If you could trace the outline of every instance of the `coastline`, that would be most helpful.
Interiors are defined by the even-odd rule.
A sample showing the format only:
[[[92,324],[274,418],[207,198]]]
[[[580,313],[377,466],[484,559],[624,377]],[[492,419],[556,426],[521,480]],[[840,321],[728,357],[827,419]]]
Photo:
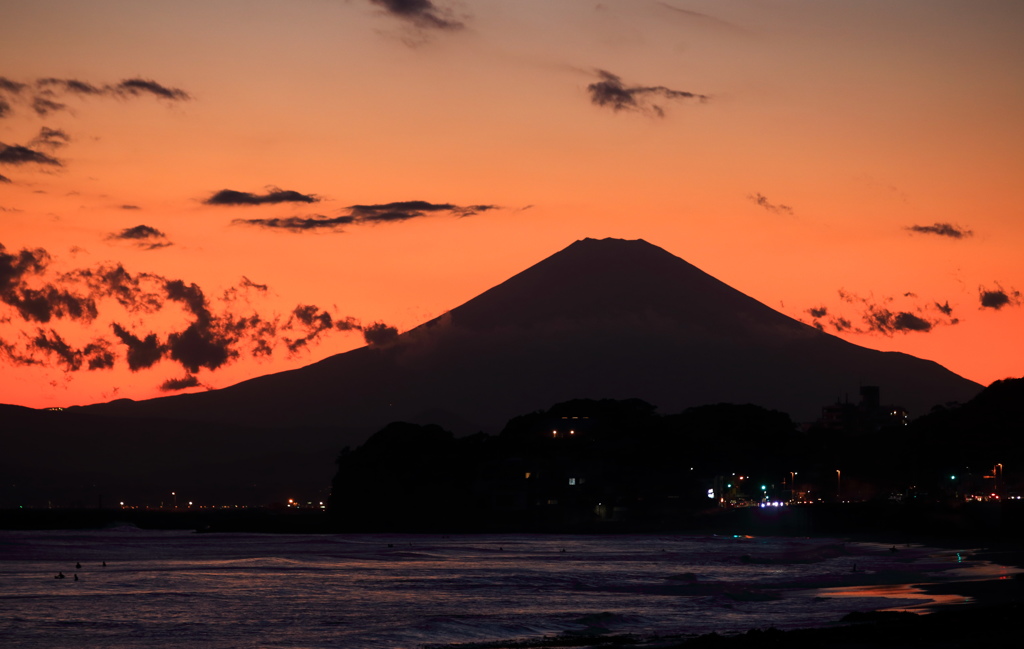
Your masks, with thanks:
[[[1024,572],[984,579],[913,584],[916,590],[940,599],[952,596],[953,603],[929,603],[911,608],[897,608],[851,613],[828,625],[803,628],[780,629],[770,626],[750,629],[745,632],[686,635],[601,634],[599,629],[592,633],[569,634],[514,642],[490,642],[425,645],[422,649],[555,649],[561,647],[603,648],[608,647],[634,647],[638,649],[859,649],[867,647],[888,649],[935,648],[953,649],[978,647],[986,643],[1001,643],[1018,632],[1024,611]],[[1024,569],[1024,553],[1019,544],[1005,543],[972,552],[969,558],[1015,569]],[[875,542],[879,540],[862,538],[859,542]]]
[[[1024,589],[1024,578],[1005,582],[979,581],[924,585],[923,590],[935,592],[951,592],[971,598],[971,603],[924,607],[928,613],[889,610],[852,613],[831,625],[796,629],[758,628],[735,634],[714,633],[690,636],[570,634],[515,642],[491,642],[426,645],[421,649],[555,649],[561,647],[599,648],[604,647],[633,647],[641,649],[850,649],[866,647],[892,649],[917,648],[973,648],[988,643],[1001,643],[1018,632],[1024,609],[1021,593]]]
[[[692,647],[854,647],[971,646],[1013,631],[1021,615],[1023,580],[1015,570],[999,570],[999,566],[1024,567],[1024,556],[1019,539],[981,527],[971,536],[955,525],[948,528],[952,533],[914,537],[906,525],[896,529],[865,528],[859,524],[872,507],[853,507],[815,511],[815,521],[843,518],[857,533],[844,533],[832,528],[821,534],[769,533],[790,525],[794,519],[771,511],[732,511],[713,518],[718,524],[711,528],[659,531],[649,535],[637,530],[614,529],[626,537],[611,541],[630,555],[634,546],[658,552],[657,536],[677,533],[683,536],[718,536],[705,539],[726,551],[734,564],[761,564],[778,573],[770,587],[760,588],[744,579],[723,591],[717,578],[703,582],[699,572],[673,572],[674,561],[686,562],[687,555],[674,553],[647,578],[646,596],[700,596],[712,591],[723,596],[725,612],[734,602],[760,602],[793,597],[811,604],[804,615],[776,618],[761,616],[736,625],[698,625],[699,615],[718,615],[717,609],[699,605],[692,619],[688,613],[670,625],[620,624],[611,613],[595,613],[566,633],[527,641],[425,645],[453,649],[479,649],[630,646],[653,649]],[[334,543],[309,532],[331,517],[313,512],[229,511],[234,531],[245,532],[238,543],[277,543],[281,532],[294,532],[294,543]],[[133,536],[143,527],[178,530],[172,537],[194,534],[199,512],[139,512],[135,523],[122,520],[92,528]],[[51,529],[88,530],[88,524],[111,517],[84,510],[70,518],[57,511],[45,512]],[[827,559],[834,565],[822,578],[801,571],[798,566]],[[232,544],[237,539],[229,533],[195,537],[199,544]],[[567,534],[556,543],[583,543],[602,534],[593,532]],[[401,534],[385,534],[376,539],[379,544],[405,545]],[[482,537],[458,540],[474,547],[494,542],[485,532]],[[592,610],[629,611],[634,603],[627,599],[613,608]],[[893,598],[894,609],[879,609],[881,597]],[[57,537],[78,538],[78,531],[60,532]],[[835,598],[852,596],[873,598],[843,602]],[[446,544],[445,539],[430,537],[425,544]],[[791,539],[779,545],[768,537]],[[957,563],[961,552],[968,570]],[[715,628],[719,633],[698,637]],[[291,544],[293,539],[281,538],[281,543]],[[757,551],[763,544],[770,552]],[[797,565],[793,572],[783,566]],[[932,531],[927,524],[918,530]]]
[[[945,604],[927,603],[910,610],[884,610],[851,614],[826,626],[779,629],[770,627],[725,634],[656,636],[610,634],[595,626],[589,634],[566,634],[519,642],[424,645],[433,649],[506,649],[572,647],[637,647],[643,649],[763,648],[842,647],[975,647],[986,641],[996,642],[1017,631],[1024,608],[1024,576],[1005,574],[986,579],[916,584],[918,591],[937,597],[956,595],[960,603]],[[754,509],[708,512],[695,517],[686,525],[663,530],[655,526],[603,526],[598,528],[546,530],[559,533],[608,534],[678,533],[683,534],[748,534],[752,536],[824,537],[902,547],[907,544],[968,551],[966,558],[1024,570],[1024,546],[1020,532],[1023,506],[1002,502],[998,507],[889,505],[880,503],[854,503],[774,510]],[[246,533],[345,533],[323,512],[244,509],[224,511],[66,510],[28,510],[0,512],[0,529],[99,529],[120,525],[133,525],[141,528]],[[856,585],[856,580],[845,580],[837,586]]]

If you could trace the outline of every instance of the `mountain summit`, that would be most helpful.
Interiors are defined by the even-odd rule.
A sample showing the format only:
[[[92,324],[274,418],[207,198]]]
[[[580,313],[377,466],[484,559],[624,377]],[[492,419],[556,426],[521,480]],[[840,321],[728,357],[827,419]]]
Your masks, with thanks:
[[[84,407],[85,411],[104,415],[166,418],[260,426],[330,426],[355,442],[391,421],[439,422],[460,432],[495,431],[510,417],[574,398],[641,398],[669,412],[716,402],[751,403],[788,412],[798,421],[817,418],[823,406],[865,384],[880,386],[885,401],[902,405],[918,416],[940,402],[969,400],[981,387],[932,362],[899,353],[875,351],[854,345],[787,317],[719,281],[685,261],[643,240],[583,239],[443,315],[405,333],[387,346],[359,348],[296,370],[261,377],[219,390],[134,402],[125,400]]]

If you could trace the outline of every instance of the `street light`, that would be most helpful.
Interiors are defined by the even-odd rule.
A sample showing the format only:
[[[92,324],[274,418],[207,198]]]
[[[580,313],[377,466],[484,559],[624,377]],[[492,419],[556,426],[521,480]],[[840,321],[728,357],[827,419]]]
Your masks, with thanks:
[[[841,470],[837,469],[836,471],[837,475],[837,500],[841,501]]]

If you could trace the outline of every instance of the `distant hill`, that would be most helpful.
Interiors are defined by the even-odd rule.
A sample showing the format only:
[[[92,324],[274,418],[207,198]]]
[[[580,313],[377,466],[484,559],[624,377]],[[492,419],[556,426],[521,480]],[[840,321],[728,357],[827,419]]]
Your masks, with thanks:
[[[1019,475],[1024,464],[1024,377],[996,381],[965,403],[948,407],[940,406],[912,423],[907,434],[907,444],[917,449],[917,453],[925,455],[934,465],[940,462],[956,473],[969,465],[973,470],[990,469],[997,464],[1002,464],[1007,472]]]

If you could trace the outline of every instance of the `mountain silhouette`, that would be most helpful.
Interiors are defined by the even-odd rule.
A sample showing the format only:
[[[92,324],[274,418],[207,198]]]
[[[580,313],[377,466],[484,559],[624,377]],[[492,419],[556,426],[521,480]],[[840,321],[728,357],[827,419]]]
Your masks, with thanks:
[[[750,403],[787,412],[798,422],[818,418],[822,407],[865,385],[881,386],[883,401],[902,405],[915,417],[940,403],[969,400],[982,388],[933,362],[900,353],[874,351],[848,342],[787,317],[732,288],[668,252],[643,240],[583,239],[443,315],[401,335],[387,345],[362,347],[298,369],[259,377],[223,389],[140,401],[122,400],[75,409],[97,415],[174,419],[259,427],[299,426],[326,427],[346,443],[357,443],[392,420],[442,424],[458,433],[495,432],[511,417],[575,398],[640,398],[658,406],[661,412],[679,412],[687,407],[718,402]]]
[[[789,413],[796,422],[817,420],[823,407],[864,385],[880,386],[883,401],[905,406],[913,416],[927,413],[936,404],[967,401],[982,388],[934,363],[899,353],[873,351],[847,342],[789,318],[722,283],[679,258],[644,241],[585,239],[577,242],[462,305],[382,345],[359,348],[295,370],[255,378],[224,389],[139,401],[121,400],[55,412],[0,405],[0,476],[0,508],[60,504],[87,507],[121,502],[170,504],[176,498],[215,503],[263,504],[300,496],[314,502],[326,499],[340,449],[358,445],[391,422],[436,423],[458,434],[497,433],[509,419],[576,399],[642,399],[669,415],[693,406],[721,403],[752,404]]]

